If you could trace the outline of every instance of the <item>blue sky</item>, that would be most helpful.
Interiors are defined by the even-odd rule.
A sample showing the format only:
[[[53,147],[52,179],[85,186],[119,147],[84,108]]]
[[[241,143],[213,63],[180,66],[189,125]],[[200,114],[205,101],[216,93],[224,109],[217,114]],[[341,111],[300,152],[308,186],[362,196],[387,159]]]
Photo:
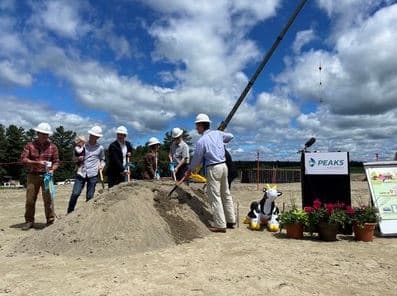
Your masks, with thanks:
[[[216,127],[225,118],[266,52],[270,47],[299,1],[275,0],[224,0],[198,1],[194,0],[50,1],[30,1],[0,0],[0,123],[4,125],[15,124],[30,128],[42,121],[47,121],[54,127],[62,125],[84,135],[93,124],[100,124],[104,131],[103,144],[108,145],[114,137],[114,130],[119,125],[127,125],[130,140],[136,145],[144,144],[151,135],[162,139],[165,133],[174,127],[185,128],[197,139],[193,122],[197,113],[207,113]],[[320,151],[349,151],[353,160],[373,161],[376,152],[383,159],[391,159],[397,148],[397,60],[394,55],[397,44],[397,1],[379,0],[309,0],[228,127],[235,137],[229,147],[235,159],[254,160],[258,150],[263,160],[298,160],[296,152],[312,135],[318,139],[313,149]]]

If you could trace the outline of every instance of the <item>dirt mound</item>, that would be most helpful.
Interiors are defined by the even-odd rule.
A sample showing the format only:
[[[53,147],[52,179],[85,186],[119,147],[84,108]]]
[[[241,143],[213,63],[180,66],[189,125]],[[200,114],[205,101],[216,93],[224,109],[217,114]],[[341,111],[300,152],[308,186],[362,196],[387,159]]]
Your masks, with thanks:
[[[47,253],[77,256],[85,255],[92,256],[113,256],[130,254],[172,246],[176,244],[190,241],[195,238],[202,237],[208,234],[208,230],[205,224],[209,217],[208,207],[204,198],[187,187],[178,188],[173,194],[171,199],[167,195],[172,187],[171,183],[162,183],[141,182],[120,185],[112,188],[109,192],[104,193],[79,208],[74,212],[59,220],[53,225],[22,240],[16,248],[16,252],[24,252],[36,254]]]

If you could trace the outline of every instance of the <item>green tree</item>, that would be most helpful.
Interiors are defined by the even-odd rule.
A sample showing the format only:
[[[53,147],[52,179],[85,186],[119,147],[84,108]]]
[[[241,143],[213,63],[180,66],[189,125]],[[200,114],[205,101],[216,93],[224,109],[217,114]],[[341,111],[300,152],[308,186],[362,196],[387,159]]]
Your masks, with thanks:
[[[7,146],[6,132],[4,126],[0,124],[0,163],[4,163],[7,162],[6,156]],[[4,165],[0,165],[0,179],[2,179],[7,173],[6,166]]]
[[[163,141],[163,145],[161,146],[161,150],[163,150],[167,151],[167,156],[173,139],[170,131],[167,131],[165,134]],[[192,141],[192,139],[188,132],[185,130],[183,130],[182,139],[183,137],[184,142],[186,142],[190,147],[192,144],[191,139]]]
[[[25,136],[27,142],[31,142],[35,139],[36,135],[36,131],[31,128],[30,129],[26,131]]]
[[[25,132],[22,127],[18,127],[14,125],[10,125],[6,130],[6,141],[7,139],[6,148],[6,162],[19,162],[21,153],[26,143]],[[14,164],[7,167],[7,173],[14,178],[18,179],[22,182],[24,182],[24,176],[21,165]]]
[[[52,142],[57,146],[61,163],[57,171],[55,172],[54,177],[55,181],[58,181],[73,177],[74,173],[75,165],[73,162],[73,141],[76,136],[76,133],[70,130],[65,130],[63,126],[56,127],[54,134],[50,138]]]

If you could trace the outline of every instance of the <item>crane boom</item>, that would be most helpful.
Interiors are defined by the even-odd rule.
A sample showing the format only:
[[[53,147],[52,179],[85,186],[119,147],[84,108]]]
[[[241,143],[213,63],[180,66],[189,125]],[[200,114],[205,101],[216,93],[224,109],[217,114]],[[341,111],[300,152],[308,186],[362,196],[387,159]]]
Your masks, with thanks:
[[[290,27],[302,9],[307,0],[301,0],[300,2],[289,19],[287,23],[280,33],[277,37],[269,51],[266,54],[250,80],[247,84],[237,101],[228,115],[225,120],[221,122],[220,127],[219,125],[218,129],[224,131],[230,122],[232,118],[241,104],[251,88],[259,75],[269,60]]]

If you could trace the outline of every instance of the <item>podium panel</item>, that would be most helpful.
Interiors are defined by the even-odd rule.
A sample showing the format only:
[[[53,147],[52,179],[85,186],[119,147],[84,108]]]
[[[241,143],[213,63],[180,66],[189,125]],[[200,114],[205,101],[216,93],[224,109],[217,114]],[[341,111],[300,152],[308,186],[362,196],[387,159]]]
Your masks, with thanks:
[[[314,153],[303,152],[301,155],[301,174],[302,178],[301,182],[302,190],[302,207],[312,206],[315,199],[318,199],[322,202],[331,203],[342,202],[347,205],[351,205],[351,191],[349,167],[349,156],[348,152]]]

